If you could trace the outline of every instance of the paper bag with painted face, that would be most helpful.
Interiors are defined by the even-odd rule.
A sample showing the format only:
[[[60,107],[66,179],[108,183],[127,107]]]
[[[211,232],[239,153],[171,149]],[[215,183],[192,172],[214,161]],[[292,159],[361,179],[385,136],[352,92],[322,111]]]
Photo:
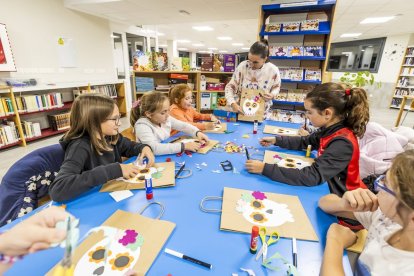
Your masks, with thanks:
[[[171,222],[148,218],[144,216],[127,212],[121,210],[117,210],[99,227],[92,229],[94,231],[73,251],[72,262],[75,276],[92,275],[105,275],[118,276],[126,275],[126,272],[132,271],[139,275],[145,275],[174,229],[176,225]],[[53,276],[56,266],[48,272],[48,276]]]
[[[152,182],[153,188],[175,186],[175,162],[163,162],[161,163],[155,163],[152,168],[146,169],[142,169],[138,175],[131,179],[118,178],[107,182],[101,187],[100,192],[108,192],[125,190],[138,189],[145,189],[145,174],[152,174]]]
[[[226,133],[227,129],[227,123],[220,123],[215,125],[214,129],[208,130],[203,130],[203,132],[207,133],[211,133],[222,134]]]
[[[215,145],[219,143],[219,141],[215,140],[209,140],[208,144],[203,145],[197,152],[198,153],[205,154],[212,149]],[[181,136],[169,142],[172,143],[183,143],[199,141],[199,139],[190,137],[188,136]]]
[[[282,153],[274,151],[270,151],[266,150],[265,153],[263,162],[271,164],[276,164],[280,167],[296,169],[302,169],[305,167],[313,165],[314,159],[296,155]]]
[[[267,228],[267,233],[271,233],[277,231],[281,237],[295,238],[305,240],[318,241],[318,238],[298,197],[294,196],[264,192],[239,189],[224,187],[221,221],[220,226],[221,230],[250,233],[253,225]]]
[[[298,129],[287,128],[283,127],[274,126],[270,125],[266,125],[263,131],[263,133],[274,134],[282,136],[299,136],[298,131]]]
[[[263,98],[264,92],[263,90],[242,89],[240,97],[240,106],[242,109],[244,114],[239,113],[238,120],[244,121],[248,121],[252,122],[256,120],[262,122],[264,118],[265,106],[265,99]]]

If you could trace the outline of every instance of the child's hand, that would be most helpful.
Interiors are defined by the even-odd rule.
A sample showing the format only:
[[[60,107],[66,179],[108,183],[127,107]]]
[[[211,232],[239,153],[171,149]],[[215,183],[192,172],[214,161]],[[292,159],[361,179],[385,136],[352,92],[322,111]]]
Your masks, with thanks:
[[[206,122],[204,123],[206,130],[211,130],[215,128],[215,123],[213,122]]]
[[[262,137],[259,142],[261,146],[267,147],[275,144],[276,142],[276,137]]]
[[[201,145],[201,143],[197,142],[189,142],[184,144],[185,150],[192,151],[192,152],[196,152],[200,149]]]
[[[249,173],[262,174],[264,167],[265,164],[263,162],[256,160],[247,160],[245,164],[246,168],[247,169]]]
[[[66,212],[63,208],[52,206],[52,207],[45,209],[21,222],[0,236],[0,252],[9,256],[17,256],[24,255],[48,248],[49,248],[52,243],[60,242],[66,238],[66,230],[56,229],[55,226],[58,221],[65,221],[70,214]]]
[[[327,233],[327,242],[337,242],[343,249],[347,248],[355,243],[357,239],[357,237],[355,233],[347,227],[345,227],[336,223],[333,223],[330,227]]]
[[[232,105],[231,103],[231,106],[233,110],[233,112],[239,113],[244,115],[244,113],[242,109],[237,103],[233,103]]]
[[[310,134],[309,132],[302,127],[298,130],[298,134],[301,136],[309,136]]]
[[[205,134],[201,132],[199,132],[197,133],[197,137],[200,141],[201,139],[202,144],[208,144],[209,140],[208,136]]]
[[[134,163],[131,163],[127,164],[120,164],[123,176],[125,179],[129,179],[134,177],[140,172],[140,168],[139,168],[132,164]]]
[[[359,188],[354,190],[345,192],[342,198],[341,202],[343,205],[344,210],[355,212],[363,212],[370,211],[372,212],[378,209],[378,200],[377,196],[368,189]]]
[[[155,158],[153,153],[150,147],[149,146],[145,146],[142,150],[139,156],[139,161],[142,165],[142,159],[147,156],[148,162],[146,165],[147,168],[152,167],[155,161]]]
[[[273,100],[274,96],[272,94],[268,93],[264,93],[263,98],[267,101]]]
[[[220,124],[221,123],[219,119],[214,115],[212,113],[211,118],[210,120],[215,123],[218,124]]]

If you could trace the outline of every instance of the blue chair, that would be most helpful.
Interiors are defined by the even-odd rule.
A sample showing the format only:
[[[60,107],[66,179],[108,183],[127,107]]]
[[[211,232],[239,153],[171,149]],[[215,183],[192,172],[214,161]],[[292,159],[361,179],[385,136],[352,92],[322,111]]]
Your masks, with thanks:
[[[16,162],[7,172],[4,176],[0,185],[0,226],[10,222],[17,218],[22,216],[37,208],[40,199],[48,195],[49,186],[54,179],[63,161],[65,152],[59,144],[44,147],[36,150],[28,154]]]

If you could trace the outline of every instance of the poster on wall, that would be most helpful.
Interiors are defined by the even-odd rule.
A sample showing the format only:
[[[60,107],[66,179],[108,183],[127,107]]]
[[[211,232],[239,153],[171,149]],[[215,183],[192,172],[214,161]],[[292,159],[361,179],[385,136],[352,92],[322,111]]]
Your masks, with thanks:
[[[0,71],[16,71],[16,69],[13,56],[9,39],[6,27],[7,26],[1,23],[0,24]]]
[[[77,67],[76,62],[76,53],[75,49],[74,40],[70,38],[59,37],[57,40],[58,48],[58,55],[59,67],[64,68],[72,68]]]

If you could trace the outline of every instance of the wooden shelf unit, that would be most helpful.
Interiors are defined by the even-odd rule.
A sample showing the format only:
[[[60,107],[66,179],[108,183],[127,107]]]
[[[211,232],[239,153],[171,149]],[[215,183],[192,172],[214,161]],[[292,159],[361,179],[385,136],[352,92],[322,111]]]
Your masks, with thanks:
[[[196,111],[200,111],[201,103],[201,93],[224,93],[224,90],[214,91],[205,90],[201,91],[201,75],[218,78],[222,80],[225,77],[231,77],[234,72],[215,72],[193,71],[134,71],[132,75],[132,87],[135,100],[144,94],[151,91],[137,91],[136,82],[136,77],[148,77],[154,79],[154,88],[158,85],[168,85],[169,75],[172,74],[184,74],[189,76],[188,81],[194,83],[194,87],[193,94],[195,94]],[[168,91],[158,91],[164,93],[168,93]]]
[[[335,13],[336,0],[319,0],[297,5],[295,4],[278,4],[262,5],[259,13],[258,39],[267,38],[269,42],[269,46],[322,46],[323,55],[319,57],[315,56],[300,56],[288,57],[270,56],[269,58],[272,63],[279,67],[294,67],[314,69],[321,69],[321,81],[307,80],[298,81],[287,79],[282,79],[281,89],[300,89],[311,90],[314,86],[330,80],[330,76],[326,73],[327,61],[329,55],[331,36]],[[281,31],[277,32],[265,32],[265,28],[266,24],[278,23],[282,24],[288,22],[300,22],[306,20],[319,19],[319,31],[307,31],[285,32]],[[286,109],[293,110],[298,106],[303,106],[302,102],[298,103],[287,99],[284,105]],[[275,107],[280,108],[279,104],[284,101],[274,100]],[[290,102],[292,106],[287,108]]]
[[[121,115],[122,116],[126,116],[127,112],[126,108],[125,87],[124,82],[110,82],[106,83],[100,82],[95,82],[87,83],[69,83],[57,85],[33,87],[14,88],[7,86],[0,86],[0,96],[5,96],[11,99],[11,100],[15,113],[4,116],[0,116],[0,120],[9,119],[14,121],[20,137],[20,141],[15,143],[8,144],[0,147],[0,150],[10,148],[17,145],[26,146],[28,142],[30,142],[49,137],[66,132],[69,129],[64,129],[55,131],[49,126],[41,129],[41,135],[39,136],[28,138],[24,137],[24,133],[21,118],[26,116],[52,113],[58,111],[70,110],[73,102],[73,96],[72,89],[88,90],[90,93],[95,86],[108,85],[115,85],[117,92],[117,96],[112,98],[117,102]],[[55,92],[61,92],[61,90],[69,90],[64,92],[70,99],[63,102],[63,106],[40,110],[25,112],[17,112],[16,95],[22,95],[45,94]]]
[[[393,109],[400,109],[403,101],[407,101],[403,99],[407,96],[409,100],[414,94],[414,57],[413,52],[414,54],[414,45],[407,47],[405,53],[401,66],[399,74],[397,78],[395,86],[393,90],[393,93],[389,107]],[[411,70],[411,74],[404,73],[406,69]],[[403,107],[407,110],[408,107]],[[400,83],[404,81],[405,79],[404,83]]]

